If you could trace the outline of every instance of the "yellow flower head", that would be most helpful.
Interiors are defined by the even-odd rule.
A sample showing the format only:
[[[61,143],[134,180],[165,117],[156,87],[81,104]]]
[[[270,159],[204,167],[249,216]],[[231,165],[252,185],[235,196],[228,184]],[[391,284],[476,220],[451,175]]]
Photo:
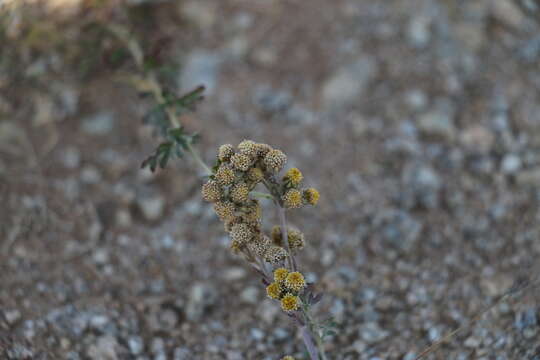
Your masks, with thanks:
[[[235,179],[235,174],[233,170],[227,165],[221,165],[218,169],[215,174],[215,180],[221,185],[225,186],[229,185],[233,183]]]
[[[283,262],[288,255],[286,251],[286,250],[279,246],[270,246],[266,252],[264,256],[264,260],[272,264],[278,264]]]
[[[257,167],[253,167],[248,170],[247,175],[248,179],[256,183],[259,183],[264,178],[264,174],[262,170],[261,169]]]
[[[230,191],[230,195],[232,200],[237,203],[244,203],[248,201],[249,197],[249,188],[247,184],[242,182],[243,183],[238,183],[233,186]]]
[[[272,283],[266,287],[266,292],[269,297],[273,299],[279,299],[281,296],[281,289],[280,285],[276,282],[274,282]]]
[[[233,167],[234,168],[241,171],[246,171],[248,170],[250,166],[252,161],[250,157],[248,155],[241,153],[236,153],[238,154],[234,154],[231,158],[230,161]]]
[[[318,191],[314,188],[308,188],[303,191],[303,198],[307,204],[313,205],[313,206],[317,204],[319,200],[320,195]]]
[[[289,183],[294,186],[298,186],[303,179],[303,176],[299,169],[295,168],[290,168],[286,173],[283,179],[285,181],[291,182]]]
[[[235,242],[242,245],[248,243],[253,237],[253,233],[249,226],[246,224],[242,223],[238,223],[238,224],[233,225],[230,232],[230,236],[233,242]]]
[[[210,202],[214,202],[219,201],[222,195],[222,190],[219,184],[213,180],[209,180],[209,181],[204,184],[203,184],[201,193],[204,200]]]
[[[250,157],[251,158],[255,158],[257,155],[257,147],[256,143],[250,140],[243,140],[238,146],[239,151],[244,154]]]
[[[295,189],[290,189],[283,195],[282,199],[285,207],[288,208],[298,208],[302,206],[302,195],[300,191]]]
[[[214,210],[220,219],[220,220],[225,221],[229,221],[233,219],[235,215],[235,207],[233,203],[229,201],[219,201],[214,204]]]
[[[275,269],[273,273],[274,277],[274,281],[278,282],[282,282],[286,279],[289,272],[286,268],[281,267],[276,269]]]
[[[299,291],[303,289],[306,285],[306,283],[303,275],[299,272],[292,272],[287,275],[287,276],[285,280],[285,286],[289,289],[295,291]]]
[[[299,298],[298,297],[291,294],[286,294],[281,300],[281,308],[285,311],[293,311],[298,309],[300,304]]]
[[[304,234],[298,230],[292,229],[291,228],[288,232],[288,238],[290,249],[295,251],[303,249],[305,245]]]
[[[285,356],[280,360],[294,360],[296,359],[292,356],[289,355]]]
[[[229,161],[229,160],[234,153],[234,149],[232,145],[230,144],[223,144],[225,145],[221,145],[218,152],[218,159],[223,162]]]
[[[269,151],[264,158],[264,164],[266,165],[267,169],[276,173],[280,171],[284,167],[287,160],[287,156],[281,151],[276,149]]]

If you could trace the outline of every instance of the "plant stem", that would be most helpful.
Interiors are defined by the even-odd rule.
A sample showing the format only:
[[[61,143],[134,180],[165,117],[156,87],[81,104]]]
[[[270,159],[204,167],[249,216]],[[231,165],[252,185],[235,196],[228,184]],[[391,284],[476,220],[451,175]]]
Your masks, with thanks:
[[[306,325],[300,327],[300,330],[305,344],[308,352],[311,358],[311,360],[320,360],[318,351],[314,343],[313,342],[312,336],[310,331]]]
[[[212,171],[206,164],[202,159],[197,151],[192,147],[191,143],[188,142],[187,145],[188,151],[192,156],[198,164],[199,166],[203,168],[206,173],[206,175],[211,175]]]
[[[317,347],[319,353],[320,359],[318,357],[318,360],[327,360],[326,354],[325,353],[324,344],[322,339],[320,335],[316,329],[318,326],[313,319],[309,311],[309,306],[305,306],[302,310],[310,331],[310,333],[315,340]]]
[[[291,253],[288,238],[287,222],[286,221],[285,209],[276,201],[276,204],[280,221],[281,231],[283,243],[284,243],[286,251],[287,251],[288,257],[289,266],[292,271],[296,271],[296,265],[294,261],[293,256]]]
[[[256,191],[252,191],[251,194],[256,197],[268,199],[273,199],[273,196],[270,194]]]

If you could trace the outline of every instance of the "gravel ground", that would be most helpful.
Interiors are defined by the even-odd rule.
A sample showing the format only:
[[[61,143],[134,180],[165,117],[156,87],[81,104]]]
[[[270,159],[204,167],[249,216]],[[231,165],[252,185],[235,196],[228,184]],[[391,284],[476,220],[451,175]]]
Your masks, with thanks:
[[[289,163],[302,169],[307,183],[321,190],[320,206],[291,212],[291,222],[305,232],[308,245],[300,257],[301,267],[326,295],[317,312],[323,317],[335,316],[341,331],[327,340],[329,359],[412,360],[425,348],[459,326],[466,327],[427,359],[540,359],[540,292],[538,288],[540,220],[540,3],[534,0],[420,1],[311,0],[307,3],[290,0],[178,1],[132,1],[123,6],[106,2],[101,9],[83,1],[50,1],[48,11],[30,5],[1,18],[0,38],[9,51],[0,53],[0,291],[0,357],[8,359],[209,359],[277,359],[288,353],[307,360],[295,327],[265,295],[258,277],[228,250],[228,240],[211,207],[201,201],[195,163],[183,160],[154,175],[138,167],[157,142],[139,120],[152,105],[121,79],[133,69],[128,62],[108,64],[110,40],[100,43],[102,53],[85,53],[99,33],[81,25],[89,16],[104,22],[109,16],[144,33],[145,45],[161,44],[164,58],[181,63],[180,72],[166,78],[186,91],[203,82],[208,96],[195,113],[181,119],[189,129],[202,132],[202,156],[210,162],[220,144],[249,138],[270,144],[288,153]],[[266,230],[277,222],[271,207],[264,207]],[[496,304],[476,322],[468,324],[477,314]],[[145,23],[134,21],[144,13]]]

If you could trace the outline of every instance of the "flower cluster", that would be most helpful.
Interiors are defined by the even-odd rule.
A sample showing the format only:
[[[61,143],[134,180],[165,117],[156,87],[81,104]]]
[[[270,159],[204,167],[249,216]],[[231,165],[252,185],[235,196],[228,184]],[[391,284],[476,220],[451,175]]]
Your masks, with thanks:
[[[304,205],[317,205],[319,198],[319,194],[317,190],[313,188],[301,189],[299,187],[303,179],[303,175],[299,169],[295,168],[292,168],[288,170],[283,178],[283,194],[281,199],[285,208],[298,208]]]
[[[279,268],[273,271],[273,282],[267,286],[266,291],[268,296],[273,299],[280,300],[282,309],[287,312],[298,310],[301,304],[300,295],[306,286],[306,282],[303,275],[299,272],[296,271],[292,272],[284,268]]]

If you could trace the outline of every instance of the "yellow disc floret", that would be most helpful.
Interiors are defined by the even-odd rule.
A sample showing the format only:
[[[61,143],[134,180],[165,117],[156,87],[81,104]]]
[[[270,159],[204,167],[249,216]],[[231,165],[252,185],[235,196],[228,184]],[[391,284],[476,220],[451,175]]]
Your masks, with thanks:
[[[233,183],[235,179],[235,174],[233,170],[227,165],[221,165],[218,169],[215,174],[215,181],[221,185],[225,186],[229,185]]]
[[[249,197],[249,187],[244,183],[239,183],[234,185],[231,189],[230,194],[232,200],[237,203],[244,203],[248,201]]]
[[[320,195],[318,191],[314,188],[308,188],[303,191],[303,198],[306,203],[314,206],[318,203]]]
[[[285,311],[293,311],[298,309],[300,304],[299,298],[297,296],[290,294],[286,294],[281,300],[281,308]]]
[[[286,173],[283,179],[285,181],[290,183],[290,184],[294,186],[298,186],[301,182],[303,180],[303,176],[299,169],[295,168],[290,168]]]
[[[246,171],[248,170],[250,166],[252,161],[250,157],[248,155],[241,153],[237,153],[232,156],[230,160],[233,167],[234,168],[241,171]]]
[[[202,196],[205,201],[212,202],[214,202],[219,201],[222,195],[222,190],[220,186],[216,181],[210,180],[209,179],[202,187]]]
[[[298,208],[302,206],[302,195],[299,190],[294,189],[290,189],[283,195],[282,199],[285,207],[288,208]]]
[[[220,146],[218,153],[218,158],[221,162],[225,162],[230,160],[231,157],[234,153],[234,149],[232,145],[230,144],[225,144]]]
[[[274,277],[274,281],[278,282],[282,282],[286,279],[289,272],[286,268],[281,267],[276,269],[275,269],[273,273]]]
[[[281,296],[281,291],[282,291],[281,287],[278,282],[274,282],[272,283],[266,287],[266,292],[269,297],[273,299],[279,299]]]
[[[250,140],[243,140],[238,146],[239,151],[244,154],[250,157],[251,158],[255,158],[257,155],[257,147],[256,143]]]
[[[299,272],[292,272],[287,275],[287,276],[285,280],[285,286],[289,289],[295,291],[299,291],[303,289],[306,285],[306,283],[303,275]]]
[[[219,201],[214,204],[214,210],[222,222],[223,221],[229,221],[233,219],[235,215],[235,207],[233,203],[229,201]]]

